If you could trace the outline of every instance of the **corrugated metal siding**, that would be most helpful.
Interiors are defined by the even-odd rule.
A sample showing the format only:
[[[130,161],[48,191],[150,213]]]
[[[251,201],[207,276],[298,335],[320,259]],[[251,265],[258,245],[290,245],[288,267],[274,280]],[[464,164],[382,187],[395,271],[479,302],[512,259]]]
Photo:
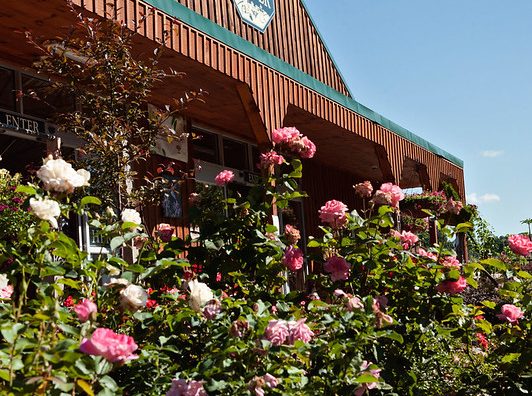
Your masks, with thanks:
[[[238,35],[333,88],[345,95],[350,96],[349,92],[318,34],[304,8],[298,0],[275,0],[276,12],[271,23],[263,34],[242,21],[234,5],[232,0],[175,0],[183,5]],[[103,0],[85,0],[85,7],[101,15],[104,10],[111,12],[113,16],[119,20],[128,21],[131,17],[131,13],[124,13],[119,7],[123,0],[107,0],[107,8]],[[153,38],[158,32],[145,32],[146,37]],[[108,4],[117,4],[116,8],[111,8]],[[141,6],[142,12],[145,12],[145,7]],[[78,5],[81,0],[77,0]]]
[[[163,36],[163,29],[174,32],[171,39],[166,44],[169,48],[249,85],[262,116],[266,127],[270,131],[283,125],[287,107],[291,104],[316,115],[349,131],[371,140],[385,147],[390,160],[395,183],[400,181],[404,158],[408,157],[427,166],[432,189],[436,190],[440,183],[440,173],[456,180],[459,188],[459,194],[464,197],[464,187],[463,170],[449,161],[436,155],[400,136],[279,73],[194,29],[170,17],[158,10],[153,10],[142,32],[147,37],[152,39]],[[103,16],[106,11],[124,9],[125,17],[129,27],[134,28],[135,22],[147,13],[148,7],[139,0],[114,0],[114,7],[110,9],[105,7],[105,0],[75,0],[75,3]],[[249,26],[241,26],[231,5],[226,10],[229,23],[238,34],[254,38]],[[213,6],[208,7],[207,1],[195,1],[193,7],[208,15]],[[289,12],[289,5],[286,4],[285,12]],[[193,2],[189,0],[187,5],[191,7]],[[223,22],[223,12],[220,8]]]

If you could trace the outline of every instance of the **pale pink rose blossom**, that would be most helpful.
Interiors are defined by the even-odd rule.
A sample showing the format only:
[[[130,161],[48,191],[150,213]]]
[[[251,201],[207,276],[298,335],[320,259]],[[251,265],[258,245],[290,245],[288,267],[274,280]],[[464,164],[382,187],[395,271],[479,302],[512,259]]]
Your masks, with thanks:
[[[329,225],[331,227],[336,229],[341,228],[345,226],[348,220],[346,214],[348,208],[345,204],[340,201],[334,200],[329,200],[319,211],[319,217],[322,222]]]
[[[340,289],[337,289],[333,292],[334,296],[339,297],[347,297],[347,295],[344,291]]]
[[[288,340],[289,344],[293,344],[299,340],[307,343],[311,341],[314,335],[311,329],[305,323],[306,319],[301,319],[297,321],[292,321],[288,323],[289,335]]]
[[[156,234],[160,239],[163,242],[170,242],[174,234],[174,227],[173,227],[169,224],[165,223],[161,223],[156,226]]]
[[[0,299],[10,299],[12,294],[13,294],[14,290],[13,286],[9,284],[9,280],[5,274],[0,274]]]
[[[96,304],[91,301],[87,299],[83,299],[81,302],[75,305],[73,309],[77,316],[80,322],[85,322],[91,318],[95,317],[97,312],[97,308]]]
[[[361,366],[361,374],[369,374],[376,378],[380,378],[380,372],[383,370],[379,369],[372,369],[368,370],[368,367],[372,365],[372,363],[371,362],[363,361],[362,365]],[[360,385],[359,388],[357,388],[355,392],[355,396],[361,396],[365,394],[366,390],[368,390],[375,389],[377,385],[377,382],[368,382],[370,383],[365,383]]]
[[[234,177],[234,173],[232,171],[228,170],[224,170],[220,172],[219,172],[217,176],[215,178],[215,183],[219,186],[224,186],[229,183],[233,181]]]
[[[431,252],[429,252],[424,249],[420,247],[418,247],[417,250],[417,254],[422,257],[427,258],[434,260],[438,259],[437,258],[437,255]]]
[[[532,251],[532,241],[525,235],[515,234],[517,235],[511,235],[508,237],[508,241],[510,249],[515,253],[527,257]]]
[[[183,379],[173,379],[171,388],[166,394],[166,396],[209,396],[205,390],[201,381],[194,381],[196,380],[187,381]]]
[[[337,256],[333,256],[328,259],[324,265],[324,270],[331,274],[331,278],[333,281],[342,280],[347,280],[349,277],[349,273],[350,265],[344,258]]]
[[[113,330],[105,328],[97,328],[92,334],[90,338],[84,338],[80,346],[81,352],[91,355],[101,356],[111,362],[123,363],[138,358],[138,356],[133,353],[138,347],[133,338],[127,335],[114,333]]]
[[[357,195],[363,198],[370,198],[373,192],[373,187],[370,181],[364,181],[353,186]]]
[[[272,137],[273,143],[278,145],[283,144],[289,144],[293,141],[300,138],[301,134],[296,128],[292,127],[285,127],[283,128],[275,129],[272,133]]]
[[[454,201],[453,198],[450,198],[447,202],[445,207],[448,212],[453,214],[458,215],[461,211],[463,208],[463,203],[460,201]]]
[[[275,388],[278,386],[279,382],[277,378],[272,375],[268,373],[262,377],[266,385],[271,388]]]
[[[296,271],[302,268],[304,261],[303,254],[300,249],[293,246],[289,246],[285,251],[284,255],[282,259],[282,263],[291,271]]]
[[[263,168],[267,168],[272,165],[282,165],[284,162],[284,157],[273,150],[271,150],[271,151],[263,153],[261,153],[260,158],[260,167]]]
[[[513,324],[518,322],[518,320],[522,318],[524,316],[524,312],[518,307],[512,304],[504,304],[501,308],[501,314],[498,314],[497,317],[502,320],[506,321]]]
[[[456,257],[452,256],[446,256],[440,260],[440,263],[444,266],[448,268],[459,268],[461,267],[461,263],[460,262]]]
[[[288,224],[286,225],[285,226],[285,237],[287,240],[289,244],[294,245],[299,241],[301,237],[300,232],[297,228],[289,224]]]
[[[406,250],[414,246],[419,241],[419,237],[413,233],[408,231],[403,231],[400,236],[400,239],[404,250],[405,249]]]
[[[399,207],[399,202],[404,199],[405,195],[400,187],[391,183],[385,183],[381,185],[380,189],[376,191],[375,197],[379,196],[379,200],[381,199],[392,207],[397,208]],[[377,202],[375,203],[383,204],[383,202]]]
[[[457,281],[447,280],[440,283],[436,288],[437,291],[441,293],[453,294],[457,294],[463,292],[467,287],[467,282],[465,278],[461,276]]]
[[[287,321],[281,320],[270,320],[268,325],[265,331],[265,338],[269,341],[275,346],[279,346],[285,343],[288,338],[290,334]]]
[[[372,308],[376,318],[376,327],[379,328],[389,325],[393,324],[393,318],[389,315],[382,311],[381,312],[381,308],[385,308],[387,304],[388,300],[385,296],[379,296],[375,298],[373,303]]]
[[[364,309],[364,305],[359,297],[355,296],[351,296],[350,298],[349,296],[345,305],[347,310],[351,312],[356,310],[360,310]]]

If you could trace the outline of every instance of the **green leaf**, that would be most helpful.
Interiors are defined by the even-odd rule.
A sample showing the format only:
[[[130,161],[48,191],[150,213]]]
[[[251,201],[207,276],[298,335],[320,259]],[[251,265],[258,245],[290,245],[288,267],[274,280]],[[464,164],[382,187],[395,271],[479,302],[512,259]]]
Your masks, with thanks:
[[[83,198],[82,198],[80,202],[80,207],[81,209],[90,204],[97,205],[101,205],[101,201],[99,198],[91,196],[87,196]]]
[[[456,226],[455,231],[457,233],[466,233],[469,231],[473,230],[474,228],[473,224],[469,222],[463,222],[465,223],[461,223]]]
[[[485,300],[481,302],[481,304],[491,309],[494,309],[496,307],[496,303],[488,300]]]
[[[371,383],[380,381],[375,377],[373,375],[366,373],[365,373],[356,378],[355,382],[356,381],[358,383]]]
[[[519,271],[518,273],[517,271],[517,276],[518,276],[524,279],[532,279],[532,274],[528,273],[530,272],[523,271]]]
[[[480,263],[486,265],[505,271],[507,267],[507,266],[505,263],[497,259],[491,258],[480,261],[482,262]]]
[[[21,193],[32,196],[36,194],[36,189],[31,186],[25,185],[19,185],[14,192]]]
[[[78,379],[76,382],[77,385],[87,394],[91,396],[94,396],[94,393],[90,384],[87,383],[87,382],[82,379]]]
[[[387,338],[397,341],[401,344],[403,344],[404,340],[401,334],[398,333],[394,331],[388,331],[383,334],[382,335]]]
[[[8,322],[9,323],[4,323],[1,328],[0,331],[7,343],[12,344],[14,343],[17,336],[17,334],[23,327],[24,329],[24,325],[20,323],[16,323]]]
[[[123,245],[125,241],[124,237],[120,236],[116,236],[111,240],[110,245],[111,250],[114,250]]]
[[[321,245],[322,244],[318,241],[316,240],[312,240],[308,242],[307,247],[311,248],[320,247]]]
[[[503,363],[508,363],[513,361],[517,359],[521,356],[521,353],[511,353],[506,355],[501,359],[502,364]]]

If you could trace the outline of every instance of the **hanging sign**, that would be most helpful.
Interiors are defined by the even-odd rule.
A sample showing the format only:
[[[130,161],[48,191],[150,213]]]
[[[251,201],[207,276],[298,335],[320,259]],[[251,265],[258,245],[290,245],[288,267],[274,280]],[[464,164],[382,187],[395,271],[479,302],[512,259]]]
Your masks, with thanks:
[[[31,119],[18,114],[14,114],[0,111],[0,128],[4,129],[18,132],[29,135],[40,136],[48,136],[46,129],[45,122],[43,121]]]
[[[244,22],[250,25],[263,33],[269,25],[275,13],[275,0],[233,0],[240,16]]]

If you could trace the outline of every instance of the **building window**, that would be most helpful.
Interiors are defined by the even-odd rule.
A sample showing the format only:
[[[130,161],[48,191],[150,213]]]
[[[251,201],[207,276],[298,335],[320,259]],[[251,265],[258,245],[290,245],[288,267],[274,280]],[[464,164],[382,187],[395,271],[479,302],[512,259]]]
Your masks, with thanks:
[[[223,151],[224,165],[228,167],[240,170],[248,169],[248,161],[247,144],[225,138],[223,138]]]
[[[24,93],[23,102],[23,114],[38,118],[45,119],[56,113],[71,112],[75,110],[75,100],[72,96],[67,94],[63,91],[52,86],[50,82],[22,74],[22,92]]]
[[[192,134],[192,154],[193,158],[212,163],[218,164],[220,163],[219,159],[218,148],[217,135],[203,131],[198,130],[194,130]]]
[[[16,111],[15,90],[15,75],[14,71],[2,68],[0,68],[0,108],[12,111]]]

